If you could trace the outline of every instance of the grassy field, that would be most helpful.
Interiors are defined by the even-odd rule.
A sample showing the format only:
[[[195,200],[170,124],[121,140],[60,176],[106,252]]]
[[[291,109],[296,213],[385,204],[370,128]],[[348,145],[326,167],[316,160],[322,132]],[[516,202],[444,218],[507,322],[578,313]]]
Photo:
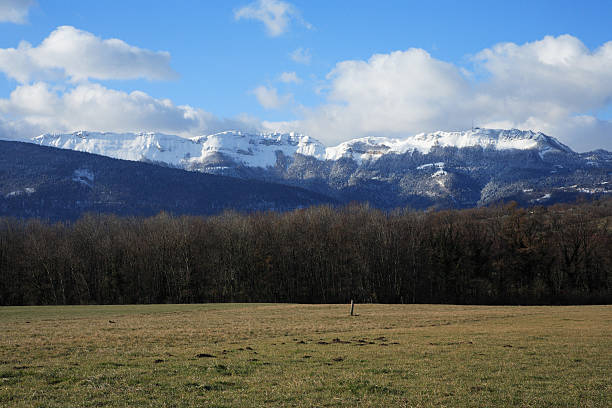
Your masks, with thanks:
[[[287,406],[405,407],[433,406],[438,407],[612,407],[612,306],[552,307],[497,307],[418,305],[356,305],[358,316],[348,317],[349,305],[201,304],[195,305],[23,307],[0,307],[0,406],[17,407],[123,406],[226,407]]]

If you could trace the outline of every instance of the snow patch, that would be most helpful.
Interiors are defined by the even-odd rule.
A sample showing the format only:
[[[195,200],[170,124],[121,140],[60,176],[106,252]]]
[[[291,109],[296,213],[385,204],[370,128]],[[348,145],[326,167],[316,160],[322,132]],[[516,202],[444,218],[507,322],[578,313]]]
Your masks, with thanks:
[[[5,195],[5,198],[17,197],[19,196],[26,195],[30,195],[36,192],[36,188],[34,188],[27,187],[22,190],[13,191]]]
[[[92,187],[94,182],[94,173],[91,171],[87,169],[76,169],[73,173],[73,175],[72,180],[79,183],[83,184],[89,187]]]
[[[444,176],[448,174],[444,169],[440,168],[434,173],[433,173],[431,177],[434,178]]]
[[[416,169],[418,170],[422,170],[427,169],[433,167],[443,168],[445,164],[444,162],[439,162],[435,163],[429,163],[422,165],[418,166]]]
[[[551,194],[550,193],[546,193],[548,194],[545,194],[541,197],[535,200],[536,201],[538,202],[545,201],[551,198]]]

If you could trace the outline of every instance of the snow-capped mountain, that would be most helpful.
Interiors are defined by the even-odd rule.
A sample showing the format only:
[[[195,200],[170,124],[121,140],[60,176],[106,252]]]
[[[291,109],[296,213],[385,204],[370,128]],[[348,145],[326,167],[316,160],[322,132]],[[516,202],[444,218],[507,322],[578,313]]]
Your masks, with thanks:
[[[486,204],[502,199],[514,199],[528,203],[553,202],[559,200],[559,195],[612,193],[612,155],[605,151],[578,154],[554,138],[538,132],[476,128],[468,131],[423,133],[404,138],[369,137],[350,140],[337,146],[327,147],[311,137],[294,133],[249,134],[233,131],[195,137],[190,139],[157,133],[119,134],[111,133],[77,132],[69,134],[45,134],[34,138],[32,142],[42,145],[88,152],[127,160],[144,161],[201,172],[277,182],[303,187],[332,196],[341,201],[366,201],[383,208],[409,205],[420,209],[432,206],[463,207]]]
[[[387,154],[403,154],[411,152],[429,153],[433,147],[455,147],[460,148],[480,146],[485,149],[504,150],[516,149],[521,150],[537,149],[542,154],[552,151],[572,152],[570,148],[551,137],[530,131],[482,129],[478,128],[470,131],[424,133],[402,139],[381,137],[369,137],[350,140],[334,147],[326,147],[318,141],[308,136],[292,133],[274,133],[248,134],[236,131],[229,131],[187,139],[177,136],[158,133],[105,133],[81,131],[67,134],[44,134],[32,139],[35,144],[87,152],[127,160],[156,162],[179,167],[190,168],[198,164],[216,163],[222,159],[247,167],[273,167],[277,164],[278,152],[291,158],[297,154],[313,157],[319,160],[335,160],[349,158],[359,162],[376,160]]]
[[[67,134],[44,134],[32,139],[36,144],[80,151],[126,160],[156,162],[176,167],[191,168],[195,165],[218,162],[220,157],[237,165],[266,168],[275,166],[278,152],[291,156],[299,154],[321,158],[325,158],[325,147],[319,142],[307,136],[290,133],[247,134],[231,131],[191,138],[187,138],[159,133],[105,133],[81,131]]]
[[[564,145],[553,138],[540,133],[529,131],[521,131],[516,129],[508,130],[500,130],[476,128],[468,131],[423,133],[402,139],[396,139],[380,137],[369,137],[351,140],[334,147],[327,148],[325,157],[329,160],[335,160],[347,157],[360,162],[364,160],[375,160],[386,154],[403,154],[409,152],[418,152],[426,154],[436,147],[454,147],[458,148],[479,147],[484,149],[505,150],[517,149],[522,150],[536,149],[542,154],[552,151],[572,152],[570,148]]]

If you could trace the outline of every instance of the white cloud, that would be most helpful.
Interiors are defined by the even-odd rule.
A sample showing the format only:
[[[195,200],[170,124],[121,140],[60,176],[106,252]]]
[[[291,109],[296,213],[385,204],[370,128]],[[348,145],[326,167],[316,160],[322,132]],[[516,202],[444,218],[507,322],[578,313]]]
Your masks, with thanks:
[[[279,95],[276,88],[264,86],[263,85],[254,89],[253,91],[259,103],[266,109],[278,109],[291,102],[293,98],[292,94],[283,95]]]
[[[5,99],[0,99],[0,137],[22,135],[33,136],[34,131],[102,130],[107,131],[159,131],[187,136],[230,129],[258,130],[262,127],[306,132],[328,144],[335,144],[351,138],[370,135],[405,136],[426,131],[463,129],[470,128],[473,119],[478,126],[530,129],[542,131],[581,151],[597,148],[612,150],[612,120],[597,117],[593,112],[605,110],[612,105],[612,41],[590,51],[579,39],[568,35],[551,37],[521,45],[510,43],[498,44],[475,55],[471,70],[434,58],[421,48],[373,55],[369,60],[340,61],[328,75],[323,86],[326,102],[321,106],[302,110],[299,120],[280,123],[265,122],[261,124],[254,118],[221,119],[202,109],[174,104],[168,99],[158,99],[139,91],[129,93],[86,82],[88,78],[137,78],[164,79],[175,75],[169,65],[169,55],[133,47],[119,40],[104,40],[71,27],[60,27],[37,47],[23,43],[16,49],[0,49],[0,69],[22,83]],[[294,102],[291,94],[280,94],[274,86],[258,86],[252,92],[265,109],[279,109]],[[283,72],[277,80],[286,83],[297,83],[301,80],[295,72]],[[298,56],[311,58],[308,50],[298,49],[293,53]],[[58,79],[62,85],[55,87],[39,79]]]
[[[93,130],[120,132],[143,131],[157,131],[189,136],[233,129],[256,131],[261,127],[253,118],[241,118],[233,120],[221,119],[204,110],[185,105],[177,106],[167,99],[156,99],[143,92],[135,91],[131,93],[110,89],[98,84],[82,83],[64,92],[54,90],[47,83],[39,82],[29,85],[18,86],[10,95],[9,99],[0,99],[0,113],[7,117],[18,118],[22,131],[12,133],[22,136],[35,136],[23,133],[30,129],[40,129],[46,132],[56,131]]]
[[[119,39],[102,39],[88,32],[69,26],[61,26],[56,29],[36,48],[24,41],[16,48],[0,49],[0,71],[22,83],[38,80],[61,79],[67,78],[74,81],[80,81],[88,79],[129,79],[144,78],[154,80],[175,78],[178,74],[169,66],[170,54],[162,51],[152,51],[132,46]]]
[[[56,28],[39,46],[34,47],[23,41],[17,49],[0,49],[0,70],[21,83],[6,99],[0,98],[0,138],[22,139],[31,137],[43,132],[61,132],[83,130],[122,132],[157,131],[187,136],[211,133],[231,129],[247,131],[258,131],[263,128],[257,119],[245,116],[232,119],[219,118],[205,110],[186,105],[176,105],[168,99],[157,99],[141,91],[127,92],[107,88],[99,84],[90,83],[87,79],[171,79],[177,75],[169,66],[170,55],[165,52],[155,52],[132,46],[118,39],[102,39],[90,33],[67,26]]]
[[[417,49],[411,49],[388,54],[376,54],[367,61],[345,61],[337,64],[327,77],[329,83],[328,104],[315,110],[306,112],[306,118],[303,123],[310,133],[319,137],[329,143],[337,143],[353,137],[368,135],[390,135],[414,132],[421,129],[432,130],[441,126],[445,128],[462,124],[466,116],[471,119],[464,105],[457,106],[457,101],[470,92],[470,87],[457,69],[451,64],[436,60],[423,50]]]
[[[306,64],[304,65],[310,64],[311,60],[311,55],[310,50],[302,48],[298,48],[289,54],[290,58],[295,62],[302,64]]]
[[[302,82],[302,81],[295,72],[284,72],[279,76],[279,80],[284,83],[293,83],[298,84]]]
[[[481,93],[488,95],[503,96],[502,103],[498,110],[511,112],[513,116],[523,119],[534,115],[552,117],[580,113],[603,106],[612,100],[612,41],[592,52],[577,38],[567,35],[556,37],[548,36],[541,40],[519,46],[512,43],[499,44],[476,55],[476,61],[490,74],[490,80],[483,84]]]
[[[594,117],[589,112],[609,106],[612,100],[612,41],[592,52],[575,37],[565,35],[519,45],[510,43],[500,44],[478,53],[474,60],[475,67],[473,72],[434,58],[421,48],[374,55],[367,61],[346,61],[338,63],[327,77],[327,104],[304,112],[302,121],[282,124],[284,128],[295,126],[332,145],[350,138],[368,135],[404,136],[425,131],[462,129],[469,128],[473,119],[479,126],[518,127],[544,131],[576,149],[612,148],[611,122]]]
[[[556,121],[548,122],[535,118],[517,126],[512,126],[527,129],[537,129],[549,135],[557,137],[558,139],[567,144],[573,149],[580,152],[603,148],[612,152],[612,121],[599,119],[591,115],[576,115],[565,117]]]
[[[0,0],[0,22],[6,22],[20,24],[26,23],[30,7],[34,4],[34,0]]]
[[[32,125],[22,120],[18,120],[12,121],[4,118],[0,114],[0,140],[10,140],[25,141],[34,136],[44,133],[44,130],[35,125]]]
[[[259,0],[246,6],[242,7],[234,12],[234,16],[236,20],[245,19],[252,19],[261,21],[265,26],[270,36],[279,36],[287,31],[291,21],[295,20],[307,28],[312,28],[311,24],[304,21],[296,7],[289,3],[281,0]]]

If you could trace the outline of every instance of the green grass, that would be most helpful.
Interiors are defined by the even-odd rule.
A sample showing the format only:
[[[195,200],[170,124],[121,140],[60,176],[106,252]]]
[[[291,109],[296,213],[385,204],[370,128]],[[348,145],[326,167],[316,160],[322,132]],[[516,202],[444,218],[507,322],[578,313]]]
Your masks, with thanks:
[[[179,305],[16,307],[0,308],[0,406],[21,407],[111,406],[228,407],[274,406],[431,407],[607,407],[612,406],[612,306],[551,307],[491,307],[420,305],[356,305],[358,316],[348,317],[349,305],[212,304],[208,305]]]

